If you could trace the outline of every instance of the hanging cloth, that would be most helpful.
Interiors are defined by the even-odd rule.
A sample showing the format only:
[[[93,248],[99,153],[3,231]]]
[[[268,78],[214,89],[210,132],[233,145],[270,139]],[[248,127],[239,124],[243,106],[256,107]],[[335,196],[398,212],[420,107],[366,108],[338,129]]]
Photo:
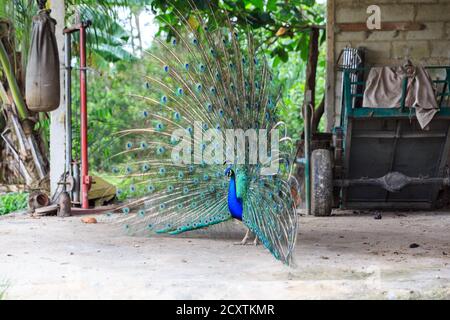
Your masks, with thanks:
[[[29,110],[36,112],[48,112],[57,109],[60,103],[60,66],[58,50],[55,34],[55,30],[56,20],[50,17],[50,10],[40,10],[38,14],[33,17],[32,37],[29,56],[26,73],[26,100]]]
[[[413,66],[405,67],[401,66],[395,67],[373,67],[370,71],[366,83],[363,106],[369,108],[400,108],[402,97],[402,84],[405,77],[408,79],[405,103],[405,107],[416,108],[416,116],[422,130],[428,125],[439,110],[433,86],[432,80],[426,69],[422,66]]]

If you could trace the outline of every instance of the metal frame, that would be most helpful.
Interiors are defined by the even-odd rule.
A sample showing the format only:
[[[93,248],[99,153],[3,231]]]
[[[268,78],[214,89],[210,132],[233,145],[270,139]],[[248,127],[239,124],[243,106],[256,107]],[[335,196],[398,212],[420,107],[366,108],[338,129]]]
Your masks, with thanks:
[[[436,201],[438,188],[450,185],[450,178],[443,175],[450,147],[450,125],[447,133],[425,132],[418,133],[410,132],[402,133],[402,121],[397,121],[395,132],[372,131],[353,133],[353,124],[357,120],[379,119],[394,120],[410,119],[415,118],[415,109],[405,107],[407,81],[405,77],[402,86],[401,108],[373,108],[355,107],[355,99],[362,98],[363,94],[355,92],[354,88],[365,87],[365,82],[355,75],[368,69],[365,68],[343,68],[343,101],[340,122],[340,126],[332,130],[335,132],[339,131],[343,132],[341,159],[336,159],[337,162],[342,164],[342,175],[333,181],[334,185],[340,192],[339,196],[341,207],[346,208],[362,206],[367,207],[373,206],[378,208],[389,207],[400,207],[423,208],[428,206],[422,203],[387,203],[389,192],[398,192],[407,186],[428,184],[434,188],[436,196],[432,199],[433,205]],[[418,139],[423,138],[438,138],[445,139],[440,154],[439,163],[437,167],[437,176],[433,177],[425,176],[409,177],[401,173],[392,171],[395,160],[397,145],[400,138]],[[352,139],[352,134],[356,134],[353,138],[387,138],[394,139],[392,148],[391,161],[391,170],[381,177],[369,178],[361,177],[357,179],[346,179],[349,170]],[[347,194],[349,186],[371,186],[379,186],[386,190],[386,203],[347,203]],[[426,68],[446,70],[446,77],[442,80],[433,80],[433,83],[442,85],[442,92],[438,93],[440,111],[436,114],[435,119],[450,119],[450,105],[444,105],[445,99],[450,100],[450,66],[432,66]]]
[[[81,133],[81,204],[83,209],[88,209],[89,207],[88,192],[92,183],[92,178],[89,174],[88,153],[88,138],[87,99],[87,85],[86,42],[86,29],[91,26],[91,21],[86,21],[69,28],[64,29],[64,33],[66,36],[66,45],[70,46],[71,33],[79,32],[80,42],[80,99],[81,105],[80,109],[81,121],[81,125],[80,129]],[[66,151],[69,163],[71,162],[71,149],[67,149],[71,146],[71,141],[66,146]],[[67,98],[71,98],[70,89],[71,84],[69,79],[66,90],[69,94]],[[67,118],[66,126],[70,126],[65,129],[69,132],[71,130],[71,122]],[[70,61],[66,62],[67,74],[70,75]],[[71,101],[68,100],[67,110],[71,113]],[[67,164],[66,171],[71,171],[71,165]],[[71,139],[71,136],[66,139]]]

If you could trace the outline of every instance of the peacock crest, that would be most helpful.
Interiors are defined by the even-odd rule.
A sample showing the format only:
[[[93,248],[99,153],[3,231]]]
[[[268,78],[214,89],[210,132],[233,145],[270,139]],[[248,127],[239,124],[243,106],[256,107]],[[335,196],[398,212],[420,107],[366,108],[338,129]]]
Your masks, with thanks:
[[[239,30],[231,19],[225,19],[225,23],[216,21],[213,10],[205,19],[190,0],[192,11],[190,18],[177,13],[183,23],[181,27],[170,27],[172,38],[167,41],[155,37],[154,44],[158,49],[146,52],[141,64],[152,66],[146,75],[135,75],[143,79],[143,86],[130,93],[130,108],[136,111],[126,128],[116,133],[114,141],[122,150],[106,161],[110,177],[120,185],[116,197],[122,200],[120,224],[131,234],[175,234],[207,227],[235,218],[243,222],[275,257],[287,264],[291,263],[297,232],[297,213],[290,189],[297,186],[292,175],[292,142],[287,135],[284,123],[278,121],[277,112],[281,106],[280,95],[265,57],[258,48],[250,30]]]

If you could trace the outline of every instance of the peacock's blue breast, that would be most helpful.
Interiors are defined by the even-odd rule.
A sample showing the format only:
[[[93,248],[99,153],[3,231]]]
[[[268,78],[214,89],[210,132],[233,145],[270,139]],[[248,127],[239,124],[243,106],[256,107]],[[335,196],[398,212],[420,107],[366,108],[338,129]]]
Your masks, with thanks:
[[[231,214],[233,218],[240,220],[242,220],[243,207],[242,200],[237,197],[236,192],[236,182],[234,177],[233,176],[230,180],[229,184],[228,195],[228,207]]]

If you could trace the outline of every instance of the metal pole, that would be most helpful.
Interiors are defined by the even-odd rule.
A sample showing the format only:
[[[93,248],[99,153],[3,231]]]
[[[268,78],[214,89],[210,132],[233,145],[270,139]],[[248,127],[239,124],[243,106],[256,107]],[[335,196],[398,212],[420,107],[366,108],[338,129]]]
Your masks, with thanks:
[[[79,163],[78,161],[74,161],[72,165],[72,170],[74,182],[74,187],[72,203],[80,203],[80,180]]]
[[[65,33],[65,84],[66,106],[66,114],[65,118],[66,134],[66,170],[69,176],[73,175],[72,174],[72,125],[72,110],[71,79],[72,70],[71,61],[72,58],[71,53],[71,33]]]
[[[80,86],[81,108],[81,177],[82,181],[81,188],[81,193],[82,209],[88,209],[89,207],[88,193],[91,183],[91,177],[89,177],[88,150],[88,137],[87,132],[88,128],[87,113],[87,86],[86,79],[87,81],[86,58],[86,25],[82,24],[80,28]]]
[[[311,144],[311,132],[310,109],[312,101],[312,91],[308,90],[305,97],[304,112],[304,145],[305,169],[304,167],[305,175],[305,196],[306,214],[309,215],[311,214],[311,185],[310,172]]]

